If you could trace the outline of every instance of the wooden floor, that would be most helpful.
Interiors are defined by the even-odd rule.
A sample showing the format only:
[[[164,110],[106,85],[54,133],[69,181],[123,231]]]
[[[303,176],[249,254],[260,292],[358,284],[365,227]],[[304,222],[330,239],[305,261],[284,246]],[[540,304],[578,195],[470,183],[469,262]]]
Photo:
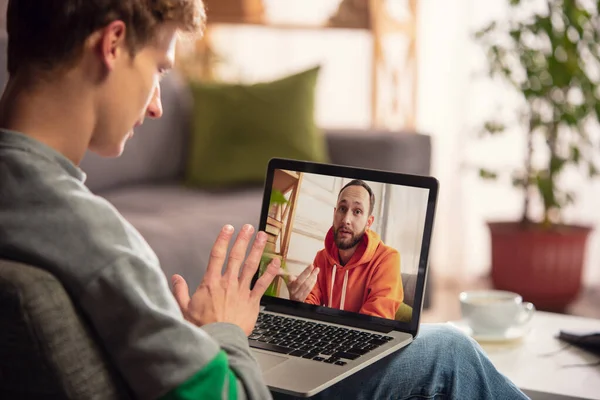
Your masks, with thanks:
[[[488,289],[492,287],[491,282],[488,278],[475,279],[470,282],[458,282],[439,279],[432,275],[431,296],[431,307],[423,312],[421,322],[446,322],[460,319],[460,307],[458,298],[461,291],[479,289]],[[600,287],[584,289],[577,300],[567,309],[566,314],[581,316],[591,318],[600,319]]]

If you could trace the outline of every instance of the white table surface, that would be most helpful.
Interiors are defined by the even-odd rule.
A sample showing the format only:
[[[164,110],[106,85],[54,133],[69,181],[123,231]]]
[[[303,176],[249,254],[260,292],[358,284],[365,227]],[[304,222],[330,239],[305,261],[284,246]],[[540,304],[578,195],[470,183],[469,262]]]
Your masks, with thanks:
[[[598,362],[600,357],[572,346],[560,351],[567,344],[556,338],[560,330],[588,333],[600,332],[600,320],[537,311],[531,322],[531,329],[523,338],[507,343],[480,343],[496,367],[522,389],[588,399],[600,399],[600,366],[572,366],[578,364],[589,364]]]

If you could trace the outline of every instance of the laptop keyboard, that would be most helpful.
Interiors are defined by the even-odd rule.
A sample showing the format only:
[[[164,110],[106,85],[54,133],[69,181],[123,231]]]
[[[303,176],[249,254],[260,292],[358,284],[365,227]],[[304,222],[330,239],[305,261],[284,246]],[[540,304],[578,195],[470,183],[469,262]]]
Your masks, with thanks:
[[[393,337],[365,332],[349,328],[340,327],[265,313],[260,313],[254,329],[249,338],[249,343],[251,347],[342,366],[346,364],[348,360],[354,360],[393,339]]]

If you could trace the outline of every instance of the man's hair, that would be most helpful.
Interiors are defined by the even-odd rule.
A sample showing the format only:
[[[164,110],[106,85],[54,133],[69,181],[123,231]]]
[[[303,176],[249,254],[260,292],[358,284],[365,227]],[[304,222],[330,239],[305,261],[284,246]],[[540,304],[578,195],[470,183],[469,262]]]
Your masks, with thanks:
[[[354,179],[345,185],[340,191],[338,195],[338,199],[343,191],[350,186],[360,186],[366,189],[369,195],[370,204],[369,211],[369,215],[372,215],[374,207],[375,201],[375,196],[372,190],[368,184],[362,180]]]
[[[203,30],[206,18],[203,0],[9,0],[7,9],[8,57],[7,66],[9,74],[15,74],[19,68],[30,67],[50,71],[58,67],[68,66],[80,58],[84,44],[89,35],[116,20],[122,20],[126,25],[126,41],[132,56],[152,40],[159,25],[166,23],[174,23],[182,33],[197,34]]]

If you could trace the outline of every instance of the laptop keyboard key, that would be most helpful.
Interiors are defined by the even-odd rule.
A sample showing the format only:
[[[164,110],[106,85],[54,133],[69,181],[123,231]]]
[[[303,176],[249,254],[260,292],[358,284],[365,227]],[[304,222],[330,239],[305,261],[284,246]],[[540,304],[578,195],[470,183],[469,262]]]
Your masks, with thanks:
[[[346,351],[349,353],[361,355],[365,355],[364,354],[368,353],[368,351],[363,349],[357,348],[351,348]]]
[[[307,354],[307,351],[303,350],[295,350],[290,353],[288,353],[292,356],[301,357],[306,354]]]
[[[319,353],[311,352],[309,353],[308,353],[302,356],[302,358],[312,359],[317,356],[319,355]]]
[[[342,358],[352,360],[354,360],[360,357],[360,355],[359,354],[351,353],[340,351],[338,351],[331,356],[333,357]]]
[[[316,357],[314,357],[313,360],[318,361],[325,361],[325,358],[318,356]]]
[[[261,337],[261,334],[257,334],[253,333],[249,336],[249,339],[254,340],[255,340]]]
[[[249,343],[250,347],[260,349],[271,351],[284,354],[288,354],[294,350],[280,345],[276,345],[271,343],[267,343],[254,340],[249,340]]]
[[[337,361],[336,360],[335,365],[343,366],[347,364],[345,361]]]

